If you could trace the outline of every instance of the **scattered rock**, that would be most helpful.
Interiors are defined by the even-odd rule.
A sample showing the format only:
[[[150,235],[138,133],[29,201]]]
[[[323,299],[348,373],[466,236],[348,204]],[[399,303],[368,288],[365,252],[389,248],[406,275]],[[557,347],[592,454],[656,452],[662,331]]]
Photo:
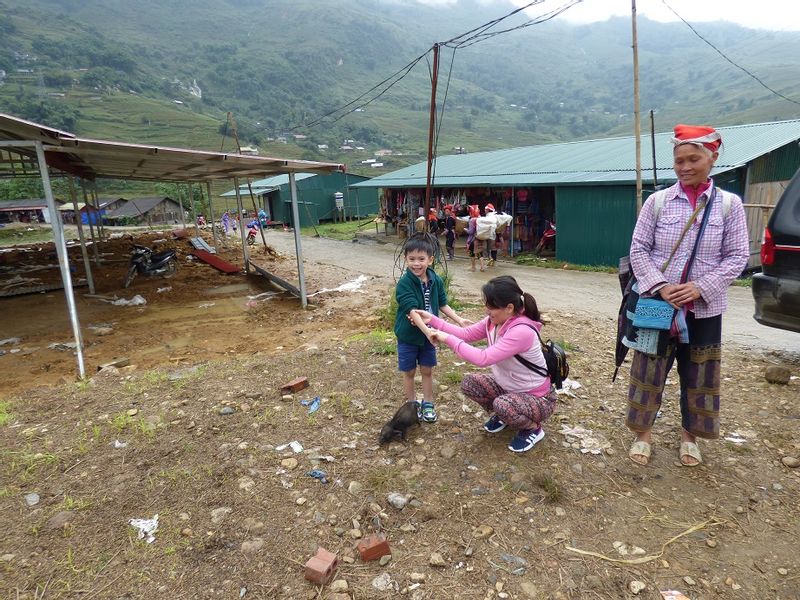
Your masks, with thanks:
[[[629,583],[628,587],[632,594],[637,595],[647,587],[645,583],[641,581],[635,580]]]
[[[494,529],[490,526],[484,524],[477,527],[473,532],[473,537],[477,539],[485,539],[489,537],[494,534]]]
[[[281,460],[281,466],[288,470],[292,470],[296,469],[299,463],[296,458],[291,457]]]
[[[401,510],[406,506],[409,500],[408,497],[396,492],[388,493],[387,499],[390,504],[396,509]]]
[[[193,534],[193,530],[190,528],[186,527],[181,530],[181,535],[185,537],[191,537]]]
[[[126,411],[126,415],[131,417],[137,415],[139,411],[139,410],[135,408],[131,408]]]
[[[559,507],[558,506],[555,510],[556,517],[557,516],[562,517],[566,516],[566,512],[563,508]]]
[[[232,508],[223,506],[216,508],[211,511],[211,519],[212,523],[217,524],[221,523],[232,511]]]
[[[383,555],[379,560],[379,565],[382,567],[387,565],[392,559],[392,554],[387,554],[389,555]]]
[[[219,414],[224,416],[225,415],[230,415],[235,413],[235,409],[230,406],[226,406],[221,409],[220,408]]]
[[[41,499],[37,493],[29,493],[24,496],[24,501],[27,506],[30,507],[37,505]]]
[[[46,526],[49,529],[61,529],[72,524],[76,514],[72,511],[60,511],[54,515],[47,521]]]
[[[0,555],[0,563],[5,562],[10,562],[15,558],[15,554],[8,553],[6,554]]]
[[[683,580],[687,585],[692,586],[696,585],[696,583],[694,579],[689,576],[685,576],[684,578],[683,576]]]
[[[538,599],[542,597],[537,586],[533,583],[528,581],[523,581],[520,585],[521,591],[529,598],[534,599]]]
[[[113,328],[109,327],[101,326],[96,326],[94,327],[90,326],[89,328],[95,336],[107,336],[113,334],[114,332]]]
[[[246,476],[244,476],[238,479],[238,488],[247,491],[251,491],[255,485],[255,481],[251,478]]]
[[[785,367],[777,365],[770,365],[765,370],[764,376],[767,382],[777,384],[786,385],[789,383],[791,376],[791,371]]]
[[[707,539],[706,541],[706,545],[711,548],[715,548],[717,545],[717,541],[713,539]]]
[[[429,562],[430,565],[436,567],[443,567],[447,565],[447,563],[441,554],[437,552],[435,552],[430,555]]]
[[[423,573],[413,572],[408,575],[409,576],[409,580],[413,583],[424,583],[426,580],[426,575]]]
[[[454,444],[446,444],[440,449],[440,454],[443,458],[448,459],[452,459],[456,454],[457,450]]]
[[[348,486],[348,492],[352,495],[356,496],[360,495],[363,491],[363,485],[356,480],[350,482]]]
[[[246,541],[241,544],[241,550],[243,554],[250,555],[257,553],[264,545],[264,540],[260,538],[255,538],[255,539]]]
[[[333,593],[343,593],[349,591],[348,582],[343,579],[337,579],[332,582],[329,587],[329,591]]]
[[[581,476],[582,476],[583,472],[583,468],[581,464],[580,463],[576,463],[572,465],[571,464],[571,469],[576,475]]]
[[[602,588],[603,584],[602,585],[602,580],[599,576],[593,575],[587,575],[584,580],[585,586],[591,589],[598,589]]]
[[[781,460],[782,464],[787,467],[791,468],[795,468],[800,467],[800,458],[792,456],[784,456]]]
[[[784,568],[778,568],[777,571],[780,575],[784,576],[788,575],[789,572],[788,569]]]
[[[390,576],[388,573],[382,573],[382,574],[374,578],[371,583],[372,587],[380,591],[389,591],[394,589],[394,586]]]

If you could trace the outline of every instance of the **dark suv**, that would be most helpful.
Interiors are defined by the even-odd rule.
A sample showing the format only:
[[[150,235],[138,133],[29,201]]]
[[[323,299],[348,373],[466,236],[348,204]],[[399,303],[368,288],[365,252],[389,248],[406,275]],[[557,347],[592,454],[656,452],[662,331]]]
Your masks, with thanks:
[[[753,276],[752,290],[755,301],[755,311],[754,318],[763,325],[800,332],[800,170],[798,170],[777,203],[765,230],[761,251],[762,272]]]

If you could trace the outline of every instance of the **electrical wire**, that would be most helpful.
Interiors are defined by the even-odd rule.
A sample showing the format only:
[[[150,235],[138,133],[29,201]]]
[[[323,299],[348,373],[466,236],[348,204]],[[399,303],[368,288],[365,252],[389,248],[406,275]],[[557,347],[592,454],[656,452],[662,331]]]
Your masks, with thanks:
[[[795,104],[800,105],[800,101],[798,101],[788,97],[772,88],[768,85],[752,72],[735,62],[726,55],[710,41],[704,37],[688,22],[669,5],[666,0],[662,0],[663,4],[679,19],[699,38],[719,54],[722,58],[735,67],[742,71],[757,82],[763,87],[775,95],[785,100]]]

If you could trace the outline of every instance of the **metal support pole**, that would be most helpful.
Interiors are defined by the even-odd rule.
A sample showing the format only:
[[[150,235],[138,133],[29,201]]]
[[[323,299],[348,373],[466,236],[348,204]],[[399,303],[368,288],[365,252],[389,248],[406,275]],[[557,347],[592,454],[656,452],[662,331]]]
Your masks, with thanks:
[[[176,188],[178,199],[177,197],[180,207],[180,214],[182,230],[186,228],[185,217],[185,211],[183,203],[181,196],[181,191],[179,185],[180,184],[176,184]]]
[[[96,210],[97,220],[96,224],[98,231],[98,237],[100,241],[103,241],[105,238],[104,226],[102,222],[102,218],[100,214],[100,209],[99,194],[98,196],[96,181],[92,181],[91,186],[92,201],[94,206],[92,207]]]
[[[211,186],[210,182],[206,182],[206,189],[208,197],[208,203],[211,222],[212,230],[212,236],[215,247],[216,248],[218,244],[217,233],[215,222],[215,218],[214,213],[212,199]]]
[[[197,216],[196,211],[193,194],[193,190],[192,183],[188,181],[188,193],[191,212],[193,220],[194,220],[196,237],[200,237],[199,226],[197,222]]]
[[[239,185],[238,177],[234,177],[234,183],[236,192],[237,212],[237,218],[240,219],[239,228],[242,244],[243,258],[246,272],[250,273],[250,264],[249,253],[246,240],[246,236],[244,220],[241,219],[241,214],[243,209]]]
[[[42,142],[35,142],[37,159],[48,208],[53,216],[52,225],[56,250],[59,259],[59,263],[69,315],[75,341],[79,375],[82,380],[85,376],[85,370],[80,327],[76,307],[64,235],[63,226],[60,219],[60,215],[56,208]]]
[[[81,251],[89,290],[91,294],[95,294],[95,288],[93,280],[93,275],[91,269],[91,265],[86,246],[82,223],[78,219],[77,226]],[[76,214],[78,213],[77,202],[77,194],[75,188],[73,177],[69,177],[69,187],[73,208]]]
[[[95,264],[99,265],[98,243],[95,235],[93,226],[90,218],[87,215],[87,219],[89,226],[90,233],[92,240],[92,253],[94,257]],[[90,207],[91,205],[89,201],[84,179],[81,179],[81,188],[85,207]],[[75,213],[76,222],[80,217],[80,213]]]
[[[514,256],[515,242],[515,236],[514,238],[515,230],[514,226],[516,218],[515,209],[515,205],[516,189],[512,186],[512,208],[511,210],[512,220],[510,224],[510,236],[511,240],[510,245],[510,256],[513,257]]]
[[[436,96],[438,81],[439,57],[439,43],[433,45],[433,55],[431,81],[431,96],[430,107],[428,141],[427,170],[425,195],[423,216],[425,219],[426,232],[427,231],[428,215],[431,204],[432,171],[436,118]],[[411,216],[409,216],[409,222],[411,222]]]
[[[308,303],[305,282],[302,257],[302,252],[300,234],[300,225],[297,192],[295,176],[294,172],[289,172],[289,178],[293,225],[298,271],[299,285],[301,304],[302,308],[306,308]]]

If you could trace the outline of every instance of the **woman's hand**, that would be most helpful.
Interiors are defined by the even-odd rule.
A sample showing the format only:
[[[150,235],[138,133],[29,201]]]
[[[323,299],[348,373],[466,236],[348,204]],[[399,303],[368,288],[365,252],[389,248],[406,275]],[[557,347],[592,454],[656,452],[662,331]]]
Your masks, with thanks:
[[[688,282],[681,284],[669,284],[661,288],[659,292],[662,298],[671,304],[674,308],[679,308],[688,303],[701,298],[701,292],[693,282]]]
[[[412,309],[409,313],[408,318],[413,322],[411,315],[413,313],[418,314],[422,321],[425,325],[428,325],[433,317],[431,313],[421,309]]]
[[[449,336],[450,335],[440,330],[434,329],[429,329],[429,338],[431,342],[438,343],[445,343]]]

